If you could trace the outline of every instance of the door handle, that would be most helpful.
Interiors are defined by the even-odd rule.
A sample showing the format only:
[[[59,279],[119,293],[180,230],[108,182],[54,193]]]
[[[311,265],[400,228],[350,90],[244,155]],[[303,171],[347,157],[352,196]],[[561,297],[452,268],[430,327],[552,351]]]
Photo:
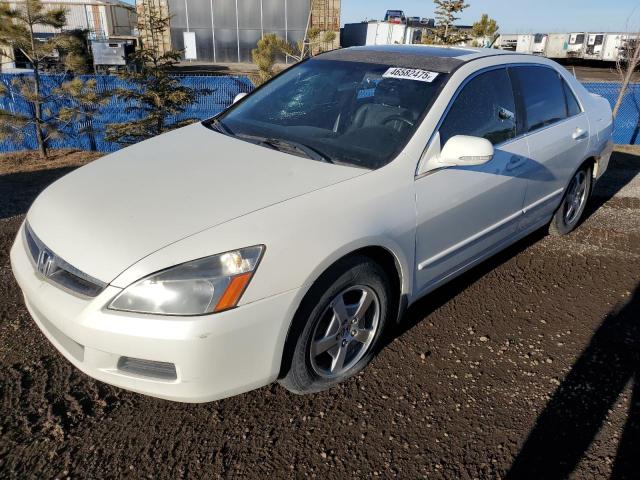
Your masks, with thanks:
[[[572,135],[572,139],[575,140],[580,140],[586,138],[588,135],[588,131],[584,130],[580,128],[577,128]]]
[[[508,171],[512,171],[516,169],[525,163],[527,159],[525,157],[518,155],[512,155],[508,163],[507,162],[506,170]]]

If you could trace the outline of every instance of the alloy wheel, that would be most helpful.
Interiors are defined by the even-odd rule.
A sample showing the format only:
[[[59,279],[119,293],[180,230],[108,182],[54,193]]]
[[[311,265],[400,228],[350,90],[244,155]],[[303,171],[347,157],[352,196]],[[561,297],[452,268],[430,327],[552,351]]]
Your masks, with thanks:
[[[339,293],[329,304],[321,316],[314,330],[310,346],[310,362],[315,373],[324,378],[335,378],[341,376],[359,362],[368,350],[376,337],[380,318],[380,302],[377,295],[369,286],[357,285],[348,288]]]
[[[568,189],[565,203],[564,220],[567,225],[572,225],[579,217],[587,197],[587,179],[585,170],[580,170],[573,178]]]

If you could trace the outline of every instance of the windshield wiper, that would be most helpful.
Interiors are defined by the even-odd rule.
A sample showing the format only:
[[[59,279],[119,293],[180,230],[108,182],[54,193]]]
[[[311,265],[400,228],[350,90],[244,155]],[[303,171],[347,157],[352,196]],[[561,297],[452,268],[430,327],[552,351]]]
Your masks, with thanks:
[[[227,135],[234,136],[234,132],[230,129],[217,118],[214,118],[208,122],[208,126],[212,127],[214,129],[219,132]]]
[[[257,144],[279,151],[305,157],[314,160],[323,161],[329,163],[334,163],[334,161],[326,155],[318,150],[310,146],[300,142],[275,138],[254,136],[239,134],[237,136]]]
[[[316,149],[304,143],[272,138],[266,138],[263,143],[274,146],[279,150],[285,149],[293,149],[302,152],[309,158],[322,161],[329,163],[334,163],[333,160],[323,153]]]

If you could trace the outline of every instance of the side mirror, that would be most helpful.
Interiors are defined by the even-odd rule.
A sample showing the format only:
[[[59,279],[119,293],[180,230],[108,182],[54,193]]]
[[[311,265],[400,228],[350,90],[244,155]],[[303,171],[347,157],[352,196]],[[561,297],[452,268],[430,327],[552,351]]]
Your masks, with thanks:
[[[245,92],[241,92],[236,95],[233,100],[233,104],[237,103],[240,100],[246,96],[248,94]]]
[[[490,141],[486,139],[478,137],[462,135],[456,135],[447,141],[437,159],[438,166],[466,166],[481,165],[490,161],[494,155],[494,148]]]

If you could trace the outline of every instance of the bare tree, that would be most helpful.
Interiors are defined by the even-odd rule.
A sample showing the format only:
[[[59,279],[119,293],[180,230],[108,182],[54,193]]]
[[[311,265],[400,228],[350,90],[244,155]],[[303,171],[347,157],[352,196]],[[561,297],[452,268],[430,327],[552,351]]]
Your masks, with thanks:
[[[613,110],[613,116],[616,117],[622,104],[625,95],[631,82],[634,73],[637,69],[640,62],[640,32],[635,34],[628,34],[622,37],[622,43],[616,63],[616,68],[621,80],[621,87],[615,104]]]

